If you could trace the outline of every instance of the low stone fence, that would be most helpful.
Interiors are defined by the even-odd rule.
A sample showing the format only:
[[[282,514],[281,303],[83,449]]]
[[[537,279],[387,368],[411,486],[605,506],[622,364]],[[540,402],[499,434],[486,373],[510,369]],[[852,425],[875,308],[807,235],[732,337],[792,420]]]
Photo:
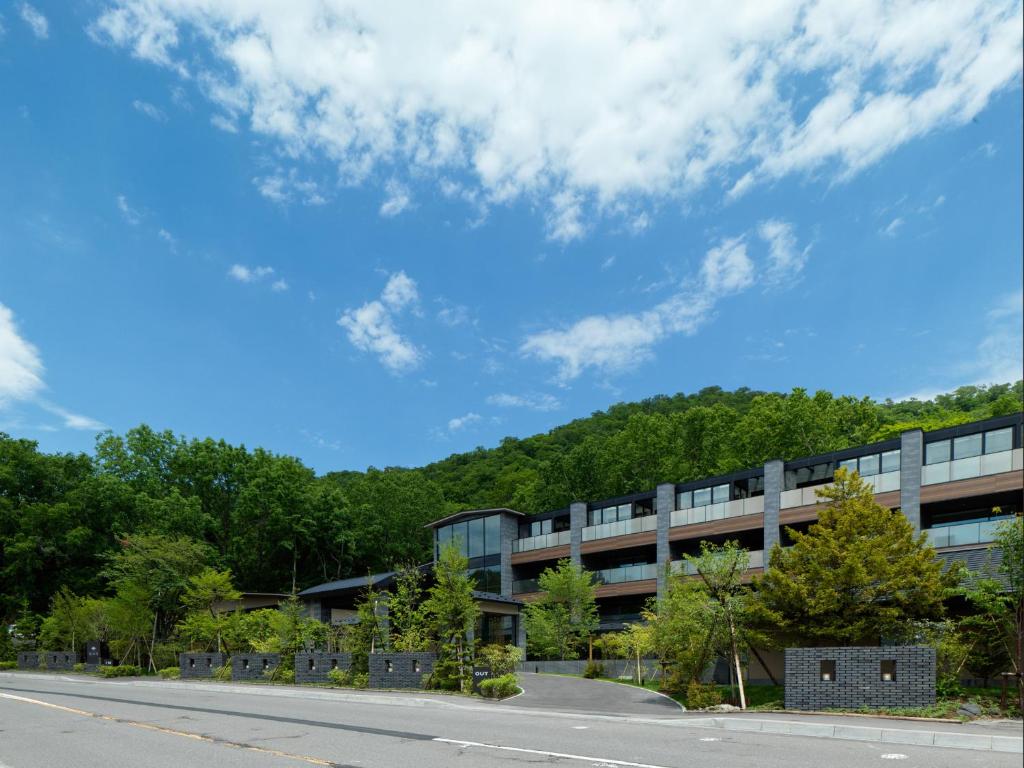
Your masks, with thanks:
[[[922,646],[791,648],[785,649],[785,705],[787,709],[819,710],[830,708],[926,707],[935,704],[935,683],[936,667],[935,648]]]
[[[294,662],[295,674],[295,680],[296,684],[311,683],[325,683],[330,682],[329,674],[332,669],[350,670],[351,666],[351,653],[304,652],[295,654]]]
[[[43,651],[41,654],[46,668],[52,670],[72,670],[75,664],[80,663],[80,657],[78,653],[73,651],[56,652],[52,651]]]
[[[436,658],[435,654],[424,652],[392,653],[382,652],[369,655],[369,688],[394,688],[423,689],[423,677],[432,673]]]
[[[277,668],[280,664],[280,655],[276,653],[267,653],[263,654],[253,653],[238,653],[231,656],[232,680],[262,680],[268,678]]]
[[[17,655],[17,667],[20,669],[37,669],[40,667],[41,655],[39,652],[19,652]]]
[[[211,678],[216,669],[225,666],[227,658],[225,653],[211,653],[202,652],[198,653],[179,653],[179,662],[180,678],[185,679],[194,679]]]
[[[588,663],[586,659],[572,660],[525,661],[517,665],[517,672],[529,672],[582,675]],[[595,660],[595,664],[603,664],[605,677],[615,678],[629,676],[636,677],[636,661],[621,659],[609,659],[607,660]],[[646,678],[652,678],[659,667],[656,659],[642,659]]]

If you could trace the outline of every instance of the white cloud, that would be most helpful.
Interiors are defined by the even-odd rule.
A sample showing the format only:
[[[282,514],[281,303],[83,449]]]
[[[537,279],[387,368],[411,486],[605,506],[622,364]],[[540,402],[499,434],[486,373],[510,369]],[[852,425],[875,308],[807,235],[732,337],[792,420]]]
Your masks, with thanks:
[[[999,298],[986,315],[986,331],[977,348],[977,356],[962,367],[974,384],[985,384],[1014,382],[1024,377],[1024,295],[1024,291],[1016,291]]]
[[[138,211],[131,207],[124,195],[118,195],[116,199],[116,203],[119,210],[126,222],[135,227],[140,223],[142,216]]]
[[[16,326],[13,313],[8,307],[0,303],[0,409],[12,400],[26,400],[31,398],[44,388],[43,375],[44,369],[41,357],[37,348],[29,342],[21,337]]]
[[[387,182],[385,186],[385,192],[387,196],[379,210],[380,215],[387,218],[395,217],[407,209],[410,205],[412,201],[410,192],[408,187],[393,179]]]
[[[134,109],[147,117],[157,122],[166,122],[168,116],[160,108],[148,102],[137,99],[131,103]]]
[[[283,279],[277,279],[271,286],[271,290],[276,292],[280,292],[287,291],[290,285]]]
[[[461,305],[449,305],[446,303],[437,313],[437,320],[448,327],[456,327],[473,322],[468,307]]]
[[[769,258],[764,277],[766,284],[775,285],[794,282],[799,276],[806,264],[810,251],[810,245],[800,250],[791,224],[782,220],[770,219],[760,223],[758,230],[759,237],[769,245]]]
[[[301,178],[294,167],[287,172],[279,170],[268,176],[252,178],[252,181],[262,195],[273,202],[284,205],[298,199],[301,203],[311,206],[326,205],[327,199],[321,192],[318,184],[311,180]]]
[[[19,11],[22,19],[29,27],[37,39],[47,39],[49,35],[48,19],[34,7],[26,2],[22,2]]]
[[[345,329],[349,342],[359,350],[375,354],[383,365],[393,373],[399,374],[418,368],[425,354],[408,339],[400,334],[395,326],[396,316],[406,308],[418,302],[418,293],[415,282],[402,271],[390,276],[379,300],[368,301],[358,308],[346,310],[338,320],[338,324]]]
[[[896,237],[905,223],[903,217],[894,217],[885,227],[880,230],[880,234],[885,237],[892,238]]]
[[[561,408],[561,402],[555,396],[545,393],[532,393],[521,395],[505,393],[499,393],[490,396],[486,399],[487,403],[498,407],[515,408],[524,408],[544,412],[552,411]]]
[[[345,184],[386,178],[423,178],[485,207],[525,199],[542,211],[550,238],[563,243],[584,236],[596,216],[621,215],[620,202],[632,212],[710,186],[733,198],[790,173],[845,180],[917,137],[971,121],[1000,92],[1020,82],[1022,9],[1019,0],[985,0],[848,3],[841,0],[752,0],[730,4],[729,14],[710,4],[642,3],[608,0],[597,14],[586,0],[496,4],[451,0],[394,11],[387,3],[299,0],[284,4],[238,0],[114,0],[89,28],[93,38],[180,72],[193,68],[206,96],[233,118],[244,117],[255,133],[277,140],[291,156],[317,152],[336,166]],[[194,55],[193,39],[209,56]]]
[[[563,383],[577,377],[588,367],[606,373],[618,373],[651,358],[655,344],[674,334],[693,334],[710,316],[719,300],[747,289],[754,283],[754,266],[748,255],[745,238],[739,237],[724,240],[705,254],[698,276],[684,281],[676,286],[676,293],[645,312],[614,315],[595,315],[586,317],[563,329],[550,329],[529,335],[520,346],[520,352],[527,356],[558,364],[557,378]]]
[[[453,432],[460,431],[468,426],[477,423],[481,420],[481,416],[475,412],[470,412],[462,416],[450,419],[447,424],[447,428],[449,432]]]
[[[245,265],[237,264],[233,264],[228,271],[228,276],[235,280],[245,283],[251,283],[259,281],[274,274],[275,270],[271,267],[267,266],[263,266],[249,267]]]
[[[44,366],[38,349],[20,335],[12,310],[0,303],[0,410],[7,408],[12,402],[33,402],[43,409],[62,418],[65,428],[98,431],[107,428],[102,423],[89,417],[73,413],[40,397],[46,386],[43,378]]]
[[[233,134],[237,134],[238,130],[237,126],[232,119],[220,114],[214,114],[210,119],[211,124],[215,127],[225,132]]]
[[[167,230],[161,227],[158,231],[158,237],[166,243],[172,253],[176,253],[177,242],[176,238]]]

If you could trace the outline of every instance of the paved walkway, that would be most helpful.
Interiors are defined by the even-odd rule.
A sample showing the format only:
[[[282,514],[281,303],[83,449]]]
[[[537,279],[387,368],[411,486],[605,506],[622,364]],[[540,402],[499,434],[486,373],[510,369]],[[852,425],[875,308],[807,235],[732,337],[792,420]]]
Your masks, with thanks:
[[[506,701],[509,706],[565,712],[653,716],[678,716],[681,712],[680,706],[670,698],[636,686],[577,677],[530,673],[520,673],[519,684],[524,693]]]

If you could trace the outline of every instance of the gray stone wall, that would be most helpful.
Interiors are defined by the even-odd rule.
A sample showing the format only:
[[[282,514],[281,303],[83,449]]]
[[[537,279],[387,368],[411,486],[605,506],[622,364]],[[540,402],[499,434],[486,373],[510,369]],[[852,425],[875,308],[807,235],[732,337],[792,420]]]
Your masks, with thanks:
[[[179,653],[179,667],[181,679],[192,679],[211,678],[215,670],[226,665],[228,657],[223,653],[214,653],[201,652],[197,653]]]
[[[787,709],[820,710],[831,708],[888,707],[923,707],[935,704],[935,687],[936,661],[934,648],[919,646],[791,648],[785,649],[785,705]],[[834,680],[822,681],[822,661],[832,661],[835,665]],[[895,661],[894,680],[882,680],[882,661]]]
[[[518,520],[512,515],[503,512],[500,516],[500,535],[501,539],[500,550],[500,575],[501,583],[500,594],[505,597],[511,597],[513,580],[512,563],[512,555],[513,541],[518,538]]]
[[[75,664],[80,663],[80,657],[78,653],[73,651],[43,651],[40,654],[47,669],[54,670],[71,670]]]
[[[666,585],[666,574],[665,565],[669,562],[670,556],[669,533],[671,521],[671,514],[675,507],[675,485],[670,483],[657,485],[657,516],[656,561],[658,565],[657,574],[657,598],[663,597]]]
[[[235,654],[231,657],[232,680],[265,680],[280,664],[280,655],[276,653],[267,653],[263,654],[253,653]]]
[[[764,466],[764,512],[763,543],[765,568],[767,566],[771,550],[779,541],[779,516],[781,505],[781,494],[784,488],[784,463],[779,459],[767,461]]]
[[[920,518],[921,469],[923,462],[923,432],[919,430],[912,430],[901,433],[900,462],[900,502],[901,510],[904,515],[913,526],[915,531],[921,531]]]
[[[299,684],[314,683],[325,683],[330,682],[329,674],[332,669],[350,670],[351,666],[351,653],[308,652],[295,654],[294,662],[295,672],[295,682]]]
[[[587,524],[587,504],[583,502],[574,502],[570,504],[570,557],[572,562],[577,565],[582,565],[581,555],[582,535],[582,530]]]
[[[41,654],[38,652],[19,652],[17,655],[17,667],[20,669],[35,669],[39,668],[41,659]]]
[[[432,672],[437,657],[432,653],[420,652],[386,653],[369,654],[369,688],[400,688],[423,689],[423,676]]]

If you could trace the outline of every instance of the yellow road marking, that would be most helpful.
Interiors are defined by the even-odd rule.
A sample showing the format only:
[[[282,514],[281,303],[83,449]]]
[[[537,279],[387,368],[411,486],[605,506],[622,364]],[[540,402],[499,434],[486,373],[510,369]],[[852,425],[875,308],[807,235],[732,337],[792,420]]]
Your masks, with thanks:
[[[0,692],[0,698],[34,704],[43,707],[78,715],[122,724],[134,727],[211,743],[305,762],[313,765],[328,766],[336,765],[332,761],[278,750],[259,747],[237,742],[218,739],[203,735],[174,729],[152,724],[129,720],[35,699]]]

